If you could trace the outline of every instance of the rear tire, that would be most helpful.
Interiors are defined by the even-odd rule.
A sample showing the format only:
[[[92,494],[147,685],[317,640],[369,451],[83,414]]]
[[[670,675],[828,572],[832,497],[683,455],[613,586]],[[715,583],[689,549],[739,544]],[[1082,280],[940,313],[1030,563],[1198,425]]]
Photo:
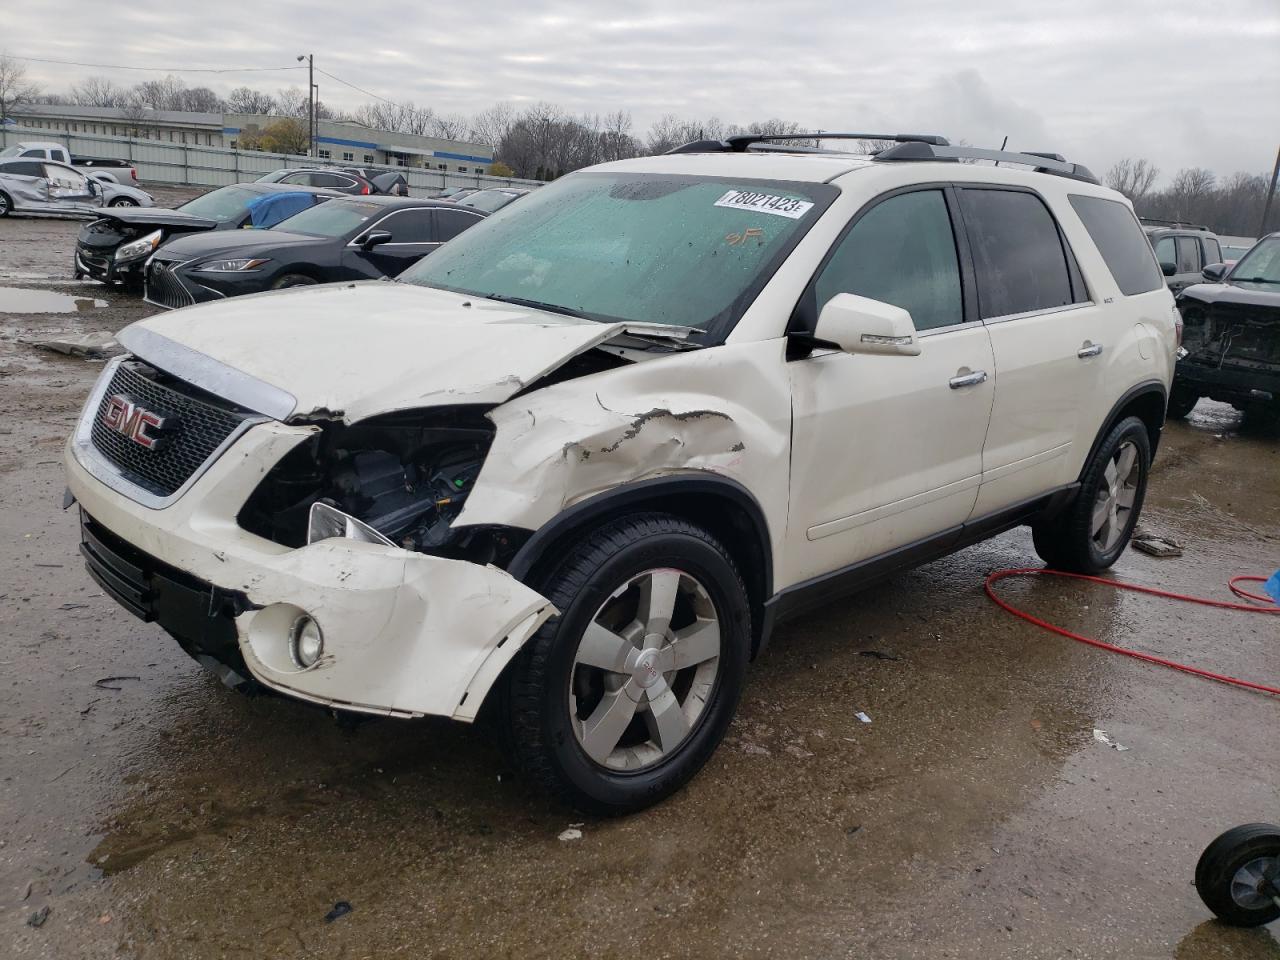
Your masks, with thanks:
[[[0,219],[7,216],[13,211],[13,202],[10,196],[3,191],[0,191]]]
[[[1194,882],[1198,893],[1208,908],[1224,922],[1235,926],[1248,927],[1260,926],[1280,918],[1280,908],[1266,891],[1259,891],[1259,881],[1269,873],[1280,873],[1280,826],[1257,823],[1235,827],[1216,838],[1205,850],[1196,867]]]
[[[1150,441],[1145,424],[1138,417],[1128,417],[1116,425],[1098,447],[1082,475],[1080,488],[1074,502],[1056,517],[1033,525],[1033,541],[1037,554],[1053,569],[1089,574],[1099,573],[1114,564],[1128,544],[1142,507],[1151,462]]]
[[[1166,415],[1168,419],[1179,420],[1185,419],[1194,408],[1200,399],[1200,394],[1190,388],[1175,386],[1170,395]]]
[[[309,276],[298,274],[286,274],[275,281],[272,285],[271,289],[283,289],[296,286],[313,285],[319,284],[317,280]]]
[[[564,558],[542,581],[541,590],[561,612],[531,638],[507,671],[497,718],[516,763],[533,781],[574,807],[593,815],[622,815],[653,805],[680,788],[699,771],[719,744],[735,712],[744,683],[750,645],[750,610],[743,582],[725,547],[700,527],[668,514],[648,513],[619,518],[588,533],[561,553]]]

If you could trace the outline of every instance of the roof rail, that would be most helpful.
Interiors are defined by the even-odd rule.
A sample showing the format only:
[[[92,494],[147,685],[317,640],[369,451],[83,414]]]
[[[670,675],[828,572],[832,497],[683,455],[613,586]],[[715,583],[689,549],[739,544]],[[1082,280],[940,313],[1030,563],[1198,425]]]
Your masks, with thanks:
[[[1208,226],[1177,220],[1171,220],[1147,217],[1138,217],[1140,223],[1145,224],[1163,226],[1178,229],[1191,229],[1212,232]]]
[[[1031,166],[1038,172],[1053,174],[1093,184],[1099,184],[1097,177],[1083,165],[1066,162],[1060,155],[1047,153],[1017,152],[958,146],[936,145],[925,142],[905,142],[876,154],[873,159],[879,162],[901,162],[937,160],[954,161],[970,159],[1012,163]]]
[[[669,150],[667,154],[729,152],[745,152],[755,144],[766,144],[771,141],[806,140],[820,141],[834,139],[857,140],[884,140],[899,143],[922,143],[945,147],[949,143],[943,136],[928,134],[898,134],[817,132],[813,133],[774,134],[750,134],[734,135],[721,140],[700,140],[687,143]]]

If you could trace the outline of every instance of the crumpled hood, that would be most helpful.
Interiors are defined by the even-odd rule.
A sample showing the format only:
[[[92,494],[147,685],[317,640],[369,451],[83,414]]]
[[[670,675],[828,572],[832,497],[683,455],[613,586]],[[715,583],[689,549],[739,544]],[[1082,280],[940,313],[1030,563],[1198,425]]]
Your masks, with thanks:
[[[1280,308],[1280,286],[1262,282],[1252,282],[1227,278],[1226,282],[1196,284],[1183,289],[1180,297],[1199,300],[1207,304],[1232,303],[1275,308]]]
[[[189,307],[144,319],[122,330],[117,339],[132,353],[161,369],[242,406],[281,420],[332,416],[350,423],[391,411],[455,404],[499,404],[569,359],[621,333],[627,325],[572,318],[403,283],[368,281],[271,292]]]
[[[141,208],[115,207],[98,210],[99,217],[138,227],[177,227],[186,230],[210,230],[219,227],[218,221],[208,218],[191,215],[178,210],[159,208]]]

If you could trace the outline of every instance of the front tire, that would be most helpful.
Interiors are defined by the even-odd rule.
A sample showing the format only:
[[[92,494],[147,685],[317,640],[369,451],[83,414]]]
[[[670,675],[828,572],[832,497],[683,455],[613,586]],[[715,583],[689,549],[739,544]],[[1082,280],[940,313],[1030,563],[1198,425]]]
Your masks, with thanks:
[[[750,646],[750,610],[743,582],[726,549],[705,530],[669,514],[650,513],[619,518],[585,535],[565,551],[563,561],[544,579],[542,591],[562,613],[547,623],[528,642],[508,672],[500,722],[517,763],[535,782],[585,813],[604,816],[630,813],[661,801],[694,776],[718,746],[734,714],[743,687]]]
[[[283,289],[291,287],[309,285],[315,285],[319,282],[312,277],[300,274],[286,274],[278,279],[272,284],[271,289]]]
[[[1194,390],[1185,387],[1175,386],[1170,395],[1166,415],[1168,419],[1179,420],[1185,419],[1194,408],[1200,399],[1200,395]]]
[[[1032,525],[1035,551],[1053,569],[1089,574],[1099,573],[1113,565],[1128,544],[1142,507],[1151,461],[1150,439],[1145,425],[1138,417],[1128,417],[1116,425],[1098,447],[1082,475],[1080,489],[1073,502],[1059,517]]]
[[[13,202],[10,196],[3,191],[0,191],[0,219],[9,215],[13,209]]]
[[[120,197],[113,200],[109,205],[111,207],[137,207],[138,203],[133,199],[126,197]]]
[[[1280,826],[1256,823],[1236,827],[1223,833],[1206,848],[1197,865],[1194,880],[1197,891],[1206,905],[1224,922],[1236,926],[1249,927],[1260,926],[1280,918],[1280,906],[1267,886],[1267,878],[1271,877],[1270,886],[1280,886]]]

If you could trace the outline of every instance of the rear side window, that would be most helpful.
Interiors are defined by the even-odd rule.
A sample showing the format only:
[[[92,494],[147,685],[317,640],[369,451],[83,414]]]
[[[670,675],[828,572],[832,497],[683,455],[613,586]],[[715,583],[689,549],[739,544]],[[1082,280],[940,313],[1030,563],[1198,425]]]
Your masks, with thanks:
[[[1015,315],[1069,305],[1074,302],[1068,258],[1055,221],[1042,200],[1032,193],[1006,190],[964,189],[960,191],[962,212],[972,248],[977,277],[980,312],[983,319]]]
[[[1193,237],[1177,237],[1176,241],[1177,251],[1177,272],[1181,274],[1190,273],[1197,273],[1201,271],[1200,255],[1197,240]]]
[[[1164,237],[1158,241],[1155,247],[1156,258],[1161,265],[1168,264],[1172,264],[1176,272],[1177,262],[1177,256],[1175,246],[1175,242],[1173,237]]]
[[[836,294],[847,292],[902,307],[910,313],[917,331],[959,324],[963,319],[960,273],[953,230],[943,193],[935,189],[898,195],[885,200],[863,215],[839,244],[819,276],[815,286],[817,312]]]
[[[1221,250],[1218,239],[1206,237],[1202,239],[1204,251],[1204,264],[1222,263],[1223,259]]]
[[[436,239],[442,242],[448,241],[470,227],[480,222],[481,218],[474,214],[455,210],[435,209],[436,227]]]
[[[414,209],[394,213],[372,227],[373,230],[388,230],[392,236],[391,243],[428,243],[434,241],[431,225],[431,211],[427,209]]]
[[[1149,292],[1163,287],[1162,276],[1153,259],[1151,246],[1130,209],[1124,203],[1099,197],[1080,195],[1070,195],[1070,202],[1097,248],[1122,294],[1128,296]]]

